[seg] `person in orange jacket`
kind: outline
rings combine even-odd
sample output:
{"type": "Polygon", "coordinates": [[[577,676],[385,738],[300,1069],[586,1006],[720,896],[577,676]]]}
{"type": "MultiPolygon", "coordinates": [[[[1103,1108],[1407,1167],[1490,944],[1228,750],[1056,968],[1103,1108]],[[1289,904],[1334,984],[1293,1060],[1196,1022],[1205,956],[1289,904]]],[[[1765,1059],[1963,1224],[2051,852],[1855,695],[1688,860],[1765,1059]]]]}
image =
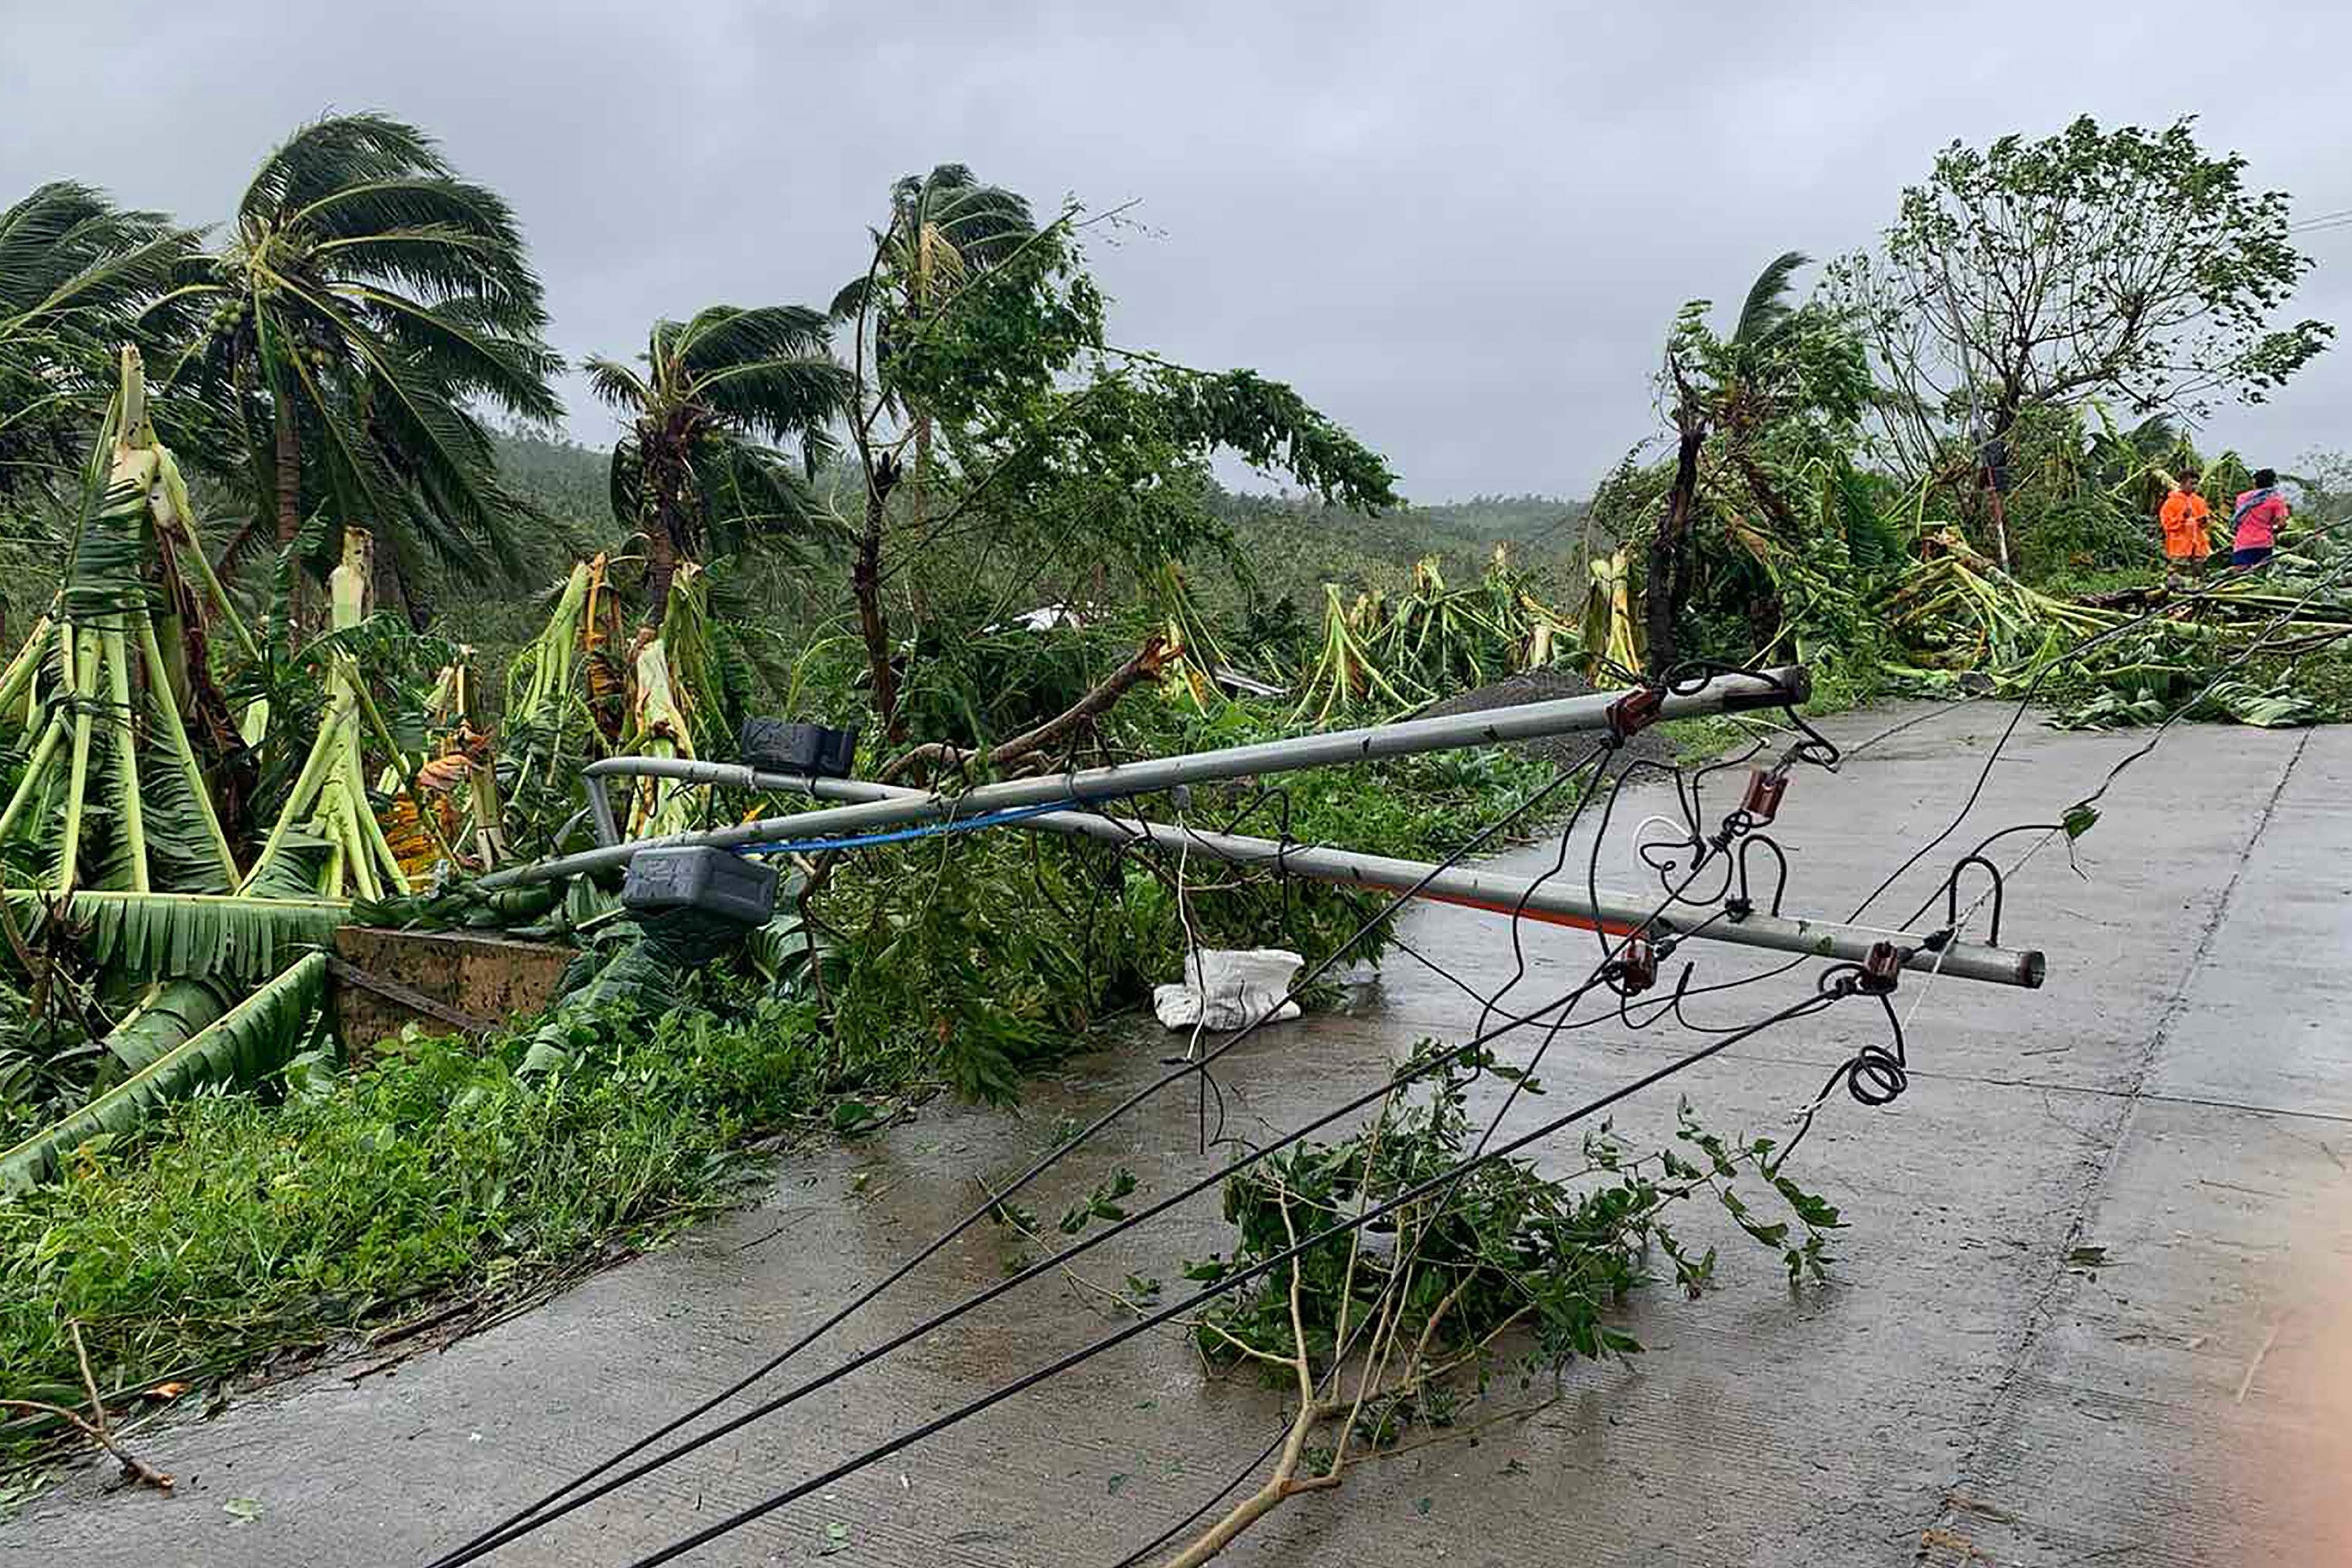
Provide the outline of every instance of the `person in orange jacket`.
{"type": "Polygon", "coordinates": [[[2161,506],[2159,518],[2168,565],[2178,571],[2202,562],[2210,552],[2210,507],[2197,487],[2195,475],[2184,472],[2161,506]]]}

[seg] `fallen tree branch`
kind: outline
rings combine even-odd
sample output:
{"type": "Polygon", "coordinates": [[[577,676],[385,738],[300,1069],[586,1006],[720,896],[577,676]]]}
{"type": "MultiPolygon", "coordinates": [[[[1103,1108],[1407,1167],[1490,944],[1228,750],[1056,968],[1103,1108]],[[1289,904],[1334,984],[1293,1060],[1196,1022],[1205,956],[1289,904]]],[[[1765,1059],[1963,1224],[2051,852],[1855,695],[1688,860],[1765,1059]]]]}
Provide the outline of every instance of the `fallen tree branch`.
{"type": "MultiPolygon", "coordinates": [[[[1065,711],[992,749],[989,761],[1001,767],[1044,751],[1092,722],[1134,687],[1160,674],[1173,652],[1163,634],[1153,633],[1130,658],[1065,711]]],[[[880,770],[877,782],[891,783],[913,768],[960,764],[978,753],[943,742],[927,742],[903,753],[880,770]]]]}
{"type": "Polygon", "coordinates": [[[68,1424],[100,1447],[120,1464],[125,1479],[133,1479],[164,1492],[171,1492],[174,1478],[152,1468],[121,1446],[111,1436],[73,1410],[43,1402],[0,1398],[0,1408],[52,1417],[68,1424]]]}
{"type": "MultiPolygon", "coordinates": [[[[1196,1568],[1217,1556],[1255,1522],[1294,1494],[1336,1487],[1340,1479],[1336,1474],[1297,1479],[1297,1472],[1305,1454],[1307,1439],[1320,1422],[1302,1310],[1302,1269],[1297,1256],[1291,1259],[1289,1301],[1295,1355],[1291,1360],[1297,1384],[1299,1406],[1273,1473],[1263,1487],[1169,1562],[1164,1568],[1196,1568]]],[[[1286,1192],[1276,1193],[1286,1232],[1294,1248],[1297,1243],[1286,1192]]]]}

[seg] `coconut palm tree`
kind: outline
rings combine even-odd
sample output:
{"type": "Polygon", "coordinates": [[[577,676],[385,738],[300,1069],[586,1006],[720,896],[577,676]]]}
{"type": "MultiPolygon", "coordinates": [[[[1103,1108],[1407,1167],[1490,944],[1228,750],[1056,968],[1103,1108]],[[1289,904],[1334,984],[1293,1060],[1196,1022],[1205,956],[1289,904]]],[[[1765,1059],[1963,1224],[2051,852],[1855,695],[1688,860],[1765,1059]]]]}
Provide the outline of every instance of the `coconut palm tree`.
{"type": "Polygon", "coordinates": [[[116,350],[140,316],[167,289],[175,270],[195,248],[196,237],[158,213],[116,209],[102,193],[83,184],[63,181],[46,184],[0,213],[0,496],[37,482],[43,475],[73,467],[112,390],[116,350]]]}
{"type": "Polygon", "coordinates": [[[872,378],[885,410],[906,421],[912,437],[913,459],[908,477],[919,522],[922,512],[931,461],[933,412],[909,392],[897,373],[899,360],[920,343],[926,324],[976,275],[1007,258],[1036,232],[1033,213],[1025,198],[1006,188],[983,183],[963,163],[938,164],[928,175],[901,177],[891,188],[889,222],[873,232],[874,256],[869,270],[837,292],[831,310],[835,321],[856,321],[873,349],[872,378]]]}
{"type": "Polygon", "coordinates": [[[635,366],[600,357],[586,361],[592,389],[630,423],[613,452],[609,479],[614,513],[646,537],[648,624],[660,625],[678,563],[736,549],[752,537],[793,534],[812,525],[819,510],[807,481],[834,447],[827,426],[843,411],[849,378],[829,352],[825,317],[810,308],[712,306],[686,321],[656,321],[635,366]]]}
{"type": "Polygon", "coordinates": [[[490,438],[471,410],[483,406],[541,421],[561,413],[548,380],[560,363],[544,343],[542,295],[510,208],[491,190],[459,178],[423,132],[385,117],[367,114],[327,118],[303,127],[265,161],[239,202],[221,248],[196,260],[168,300],[209,310],[166,383],[204,392],[234,416],[244,434],[250,489],[282,548],[295,542],[306,515],[323,506],[334,521],[374,533],[394,570],[413,573],[426,556],[478,570],[492,558],[512,566],[517,504],[498,484],[490,438]]]}

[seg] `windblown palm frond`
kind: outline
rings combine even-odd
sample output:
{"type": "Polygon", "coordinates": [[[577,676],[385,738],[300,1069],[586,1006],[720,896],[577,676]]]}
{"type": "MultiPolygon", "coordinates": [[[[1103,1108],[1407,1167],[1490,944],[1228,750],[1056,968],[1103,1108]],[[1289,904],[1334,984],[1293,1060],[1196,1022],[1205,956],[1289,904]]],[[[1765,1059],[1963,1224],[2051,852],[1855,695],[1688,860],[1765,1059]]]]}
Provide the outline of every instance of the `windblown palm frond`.
{"type": "Polygon", "coordinates": [[[457,176],[423,132],[379,115],[335,116],[304,127],[267,159],[241,201],[224,248],[188,264],[172,300],[210,311],[169,381],[204,399],[245,433],[247,461],[223,476],[252,488],[254,505],[276,516],[281,546],[322,507],[339,523],[389,534],[395,563],[434,558],[462,568],[520,570],[517,533],[530,519],[498,482],[490,439],[472,410],[495,409],[525,420],[551,420],[562,412],[548,381],[561,363],[542,341],[546,314],[513,212],[497,194],[457,176]]]}
{"type": "Polygon", "coordinates": [[[194,250],[197,237],[158,213],[117,209],[96,189],[72,182],[50,182],[0,213],[0,495],[69,471],[112,388],[114,347],[148,313],[157,333],[184,326],[176,310],[152,310],[194,250]]]}
{"type": "Polygon", "coordinates": [[[1793,249],[1778,257],[1759,273],[1747,296],[1730,342],[1736,346],[1758,344],[1787,321],[1794,312],[1789,301],[1792,277],[1799,268],[1810,264],[1811,257],[1793,249]]]}
{"type": "Polygon", "coordinates": [[[685,321],[659,320],[650,329],[641,370],[602,359],[589,361],[590,386],[607,405],[633,416],[629,430],[614,446],[610,467],[610,494],[614,514],[635,527],[646,540],[648,619],[656,626],[667,612],[676,565],[757,539],[788,539],[808,531],[822,510],[806,480],[835,449],[827,426],[845,408],[849,375],[831,356],[824,316],[803,306],[707,308],[685,321]],[[797,462],[776,448],[795,446],[797,462]]]}
{"type": "Polygon", "coordinates": [[[71,1152],[95,1135],[127,1133],[160,1107],[215,1084],[250,1086],[285,1067],[308,1036],[306,1026],[324,998],[327,962],[324,953],[312,953],[297,962],[227,1012],[77,1111],[0,1155],[0,1190],[21,1190],[57,1177],[71,1152]]]}
{"type": "Polygon", "coordinates": [[[903,259],[926,280],[960,279],[968,270],[992,264],[1035,229],[1033,215],[1026,200],[1009,189],[982,183],[969,167],[958,163],[937,165],[928,176],[905,176],[892,186],[893,244],[903,248],[903,259]]]}
{"type": "Polygon", "coordinates": [[[102,193],[76,182],[51,182],[0,213],[0,338],[45,325],[65,323],[101,344],[112,331],[134,319],[165,289],[192,249],[197,237],[160,213],[114,208],[102,193]]]}
{"type": "Polygon", "coordinates": [[[620,411],[632,413],[644,408],[652,397],[652,393],[643,379],[625,365],[600,356],[591,356],[583,362],[592,393],[609,406],[620,411]]]}

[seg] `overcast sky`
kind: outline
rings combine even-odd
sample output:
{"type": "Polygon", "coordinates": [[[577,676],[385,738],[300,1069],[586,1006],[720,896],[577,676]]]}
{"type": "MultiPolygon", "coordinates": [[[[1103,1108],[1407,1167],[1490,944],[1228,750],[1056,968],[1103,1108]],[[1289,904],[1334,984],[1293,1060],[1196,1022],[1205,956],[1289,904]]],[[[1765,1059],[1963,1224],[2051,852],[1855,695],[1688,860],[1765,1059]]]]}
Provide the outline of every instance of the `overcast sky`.
{"type": "MultiPolygon", "coordinates": [[[[982,4],[537,0],[110,5],[100,0],[0,0],[0,202],[47,178],[75,176],[195,223],[223,218],[262,153],[299,121],[330,110],[383,110],[432,130],[460,170],[503,191],[526,223],[564,354],[636,353],[649,320],[719,302],[823,301],[856,270],[892,178],[955,160],[1050,208],[1066,193],[1098,209],[1131,200],[1145,229],[1095,249],[1118,340],[1204,366],[1249,365],[1290,383],[1386,454],[1416,500],[1531,490],[1578,495],[1654,422],[1648,385],[1667,318],[1685,297],[1735,300],[1767,258],[1792,247],[1823,257],[1866,241],[1944,142],[2053,131],[2079,112],[2154,125],[2195,111],[2208,145],[2244,153],[2255,184],[2293,191],[2301,216],[2352,207],[2352,174],[2328,67],[2352,47],[2352,8],[2326,4],[1886,5],[1345,4],[982,4]]],[[[2221,412],[2212,435],[2278,467],[2312,447],[2352,447],[2352,342],[2260,409],[2221,412]]],[[[2296,310],[2352,326],[2352,227],[2309,237],[2319,260],[2296,310]]],[[[572,385],[575,436],[602,443],[611,428],[572,385]]]]}

